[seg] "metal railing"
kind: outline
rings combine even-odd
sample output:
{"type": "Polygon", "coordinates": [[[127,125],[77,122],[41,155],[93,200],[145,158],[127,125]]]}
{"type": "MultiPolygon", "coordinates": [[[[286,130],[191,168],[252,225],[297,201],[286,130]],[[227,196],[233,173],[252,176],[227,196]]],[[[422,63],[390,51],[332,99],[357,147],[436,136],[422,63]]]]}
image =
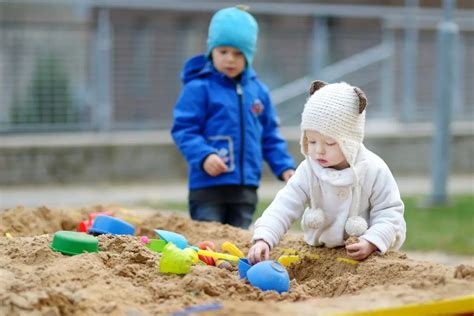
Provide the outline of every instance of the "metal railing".
{"type": "MultiPolygon", "coordinates": [[[[147,129],[167,129],[171,126],[173,106],[180,89],[179,72],[184,60],[193,54],[204,51],[208,22],[212,12],[230,4],[217,1],[128,1],[18,0],[14,1],[0,0],[0,27],[0,132],[12,133],[29,131],[147,129]],[[8,14],[7,6],[13,3],[20,15],[8,14]]],[[[370,107],[368,119],[384,119],[405,122],[431,121],[435,112],[436,94],[436,26],[442,16],[442,9],[418,8],[416,0],[407,0],[407,7],[270,3],[250,3],[251,11],[256,15],[260,25],[259,45],[254,65],[262,80],[269,85],[283,125],[297,125],[309,84],[314,79],[333,81],[344,80],[361,87],[368,95],[370,107]]],[[[474,64],[471,57],[474,53],[474,10],[463,9],[454,12],[453,17],[460,31],[449,50],[454,54],[453,73],[452,118],[456,120],[474,120],[474,64]]]]}

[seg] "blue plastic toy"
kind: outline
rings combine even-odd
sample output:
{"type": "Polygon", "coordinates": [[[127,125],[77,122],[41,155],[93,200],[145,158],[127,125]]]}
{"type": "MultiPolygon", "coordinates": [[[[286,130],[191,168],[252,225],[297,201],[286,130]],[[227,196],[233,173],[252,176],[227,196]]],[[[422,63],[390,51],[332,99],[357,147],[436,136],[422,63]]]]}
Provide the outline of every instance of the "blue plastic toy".
{"type": "Polygon", "coordinates": [[[168,243],[172,243],[176,246],[181,249],[188,247],[188,242],[184,236],[180,234],[174,232],[163,230],[154,229],[155,233],[160,237],[160,239],[164,240],[168,243]]]}
{"type": "Polygon", "coordinates": [[[250,284],[264,291],[273,290],[279,293],[286,292],[289,290],[289,276],[287,271],[282,265],[275,261],[271,260],[267,260],[258,263],[251,267],[247,272],[247,278],[250,284]]]}
{"type": "Polygon", "coordinates": [[[135,229],[133,225],[121,219],[114,217],[103,215],[98,215],[95,219],[92,227],[87,230],[88,233],[96,235],[102,234],[123,235],[134,235],[135,229]]]}
{"type": "Polygon", "coordinates": [[[240,278],[243,279],[247,278],[247,274],[248,270],[252,267],[248,260],[249,259],[241,258],[238,262],[238,269],[240,278]]]}

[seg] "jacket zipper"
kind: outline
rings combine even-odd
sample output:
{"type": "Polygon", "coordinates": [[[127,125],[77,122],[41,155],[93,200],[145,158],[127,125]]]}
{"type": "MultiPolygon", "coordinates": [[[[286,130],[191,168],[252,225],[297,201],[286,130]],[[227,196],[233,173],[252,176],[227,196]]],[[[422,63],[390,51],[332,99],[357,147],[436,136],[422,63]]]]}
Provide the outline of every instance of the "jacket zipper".
{"type": "Polygon", "coordinates": [[[240,117],[240,122],[241,140],[240,159],[241,181],[241,185],[244,185],[244,150],[245,146],[244,131],[244,123],[243,102],[243,93],[242,88],[240,83],[236,83],[236,90],[238,97],[239,101],[240,117]]]}

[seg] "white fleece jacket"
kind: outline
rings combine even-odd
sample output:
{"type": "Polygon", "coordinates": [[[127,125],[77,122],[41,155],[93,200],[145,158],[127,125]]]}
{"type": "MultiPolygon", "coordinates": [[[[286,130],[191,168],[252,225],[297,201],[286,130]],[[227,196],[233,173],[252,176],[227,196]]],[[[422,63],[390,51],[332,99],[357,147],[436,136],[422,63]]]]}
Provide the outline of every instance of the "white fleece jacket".
{"type": "Polygon", "coordinates": [[[277,194],[274,200],[255,223],[253,241],[263,238],[272,248],[278,243],[294,221],[302,216],[302,225],[305,242],[310,245],[332,247],[343,246],[345,240],[349,237],[345,232],[344,228],[352,203],[358,214],[366,220],[369,226],[366,232],[360,237],[374,244],[380,252],[384,253],[388,250],[398,250],[404,242],[406,233],[406,224],[403,216],[404,208],[397,185],[386,163],[378,156],[361,145],[354,166],[343,170],[324,168],[309,158],[303,161],[298,167],[294,175],[288,182],[277,194]],[[320,208],[324,211],[325,219],[323,227],[316,229],[310,229],[305,224],[305,207],[308,203],[312,209],[320,208]]]}

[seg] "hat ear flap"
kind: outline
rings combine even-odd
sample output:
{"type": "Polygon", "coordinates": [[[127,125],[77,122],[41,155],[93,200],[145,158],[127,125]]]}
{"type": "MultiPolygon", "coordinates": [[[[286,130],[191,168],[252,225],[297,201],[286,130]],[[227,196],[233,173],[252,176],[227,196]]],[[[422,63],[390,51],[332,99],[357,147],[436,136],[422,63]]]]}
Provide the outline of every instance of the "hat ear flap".
{"type": "Polygon", "coordinates": [[[316,80],[312,82],[310,86],[309,94],[312,95],[318,90],[327,85],[328,85],[328,83],[318,80],[316,80]]]}
{"type": "Polygon", "coordinates": [[[360,88],[356,87],[353,88],[358,96],[359,100],[359,114],[361,114],[363,112],[367,105],[367,98],[365,94],[360,88]]]}

